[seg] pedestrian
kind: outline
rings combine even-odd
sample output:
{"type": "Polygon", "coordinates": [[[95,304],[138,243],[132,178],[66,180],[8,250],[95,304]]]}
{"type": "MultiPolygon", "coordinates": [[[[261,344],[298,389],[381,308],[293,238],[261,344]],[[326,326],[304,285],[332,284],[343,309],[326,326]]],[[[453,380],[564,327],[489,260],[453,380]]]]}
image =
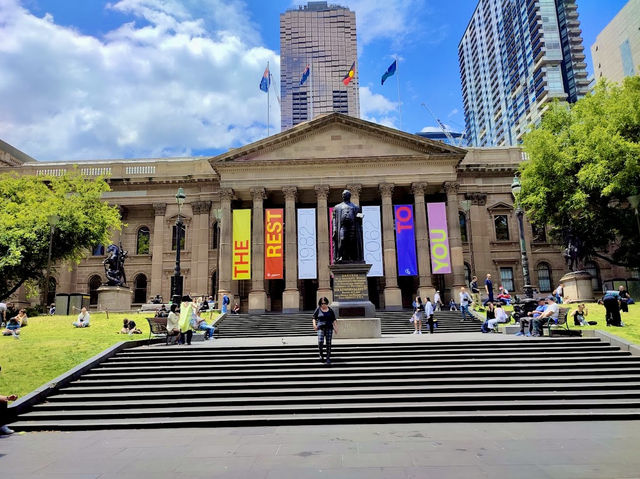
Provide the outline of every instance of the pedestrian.
{"type": "Polygon", "coordinates": [[[222,314],[226,314],[227,313],[230,302],[230,298],[226,295],[228,294],[224,294],[222,300],[221,312],[222,314]]]}
{"type": "Polygon", "coordinates": [[[317,331],[318,341],[318,345],[320,361],[327,365],[331,365],[331,346],[333,333],[338,334],[337,319],[333,310],[329,306],[329,299],[323,296],[318,302],[318,307],[313,314],[313,329],[317,331]],[[324,348],[326,341],[326,357],[324,348]]]}
{"type": "Polygon", "coordinates": [[[491,274],[487,273],[485,281],[485,290],[487,295],[487,299],[484,301],[483,305],[485,306],[489,303],[493,303],[494,301],[494,297],[493,284],[491,278],[491,274]]]}
{"type": "Polygon", "coordinates": [[[440,294],[439,290],[436,290],[433,301],[434,305],[435,311],[441,311],[441,308],[443,305],[440,294]]]}
{"type": "Polygon", "coordinates": [[[607,326],[611,326],[620,327],[624,326],[621,320],[619,302],[617,296],[611,293],[606,293],[601,300],[598,301],[598,303],[604,305],[605,309],[605,317],[607,326]]]}
{"type": "Polygon", "coordinates": [[[416,296],[414,303],[413,301],[414,312],[412,316],[413,321],[414,325],[414,330],[413,334],[422,334],[422,322],[424,318],[425,307],[420,296],[416,296]]]}
{"type": "Polygon", "coordinates": [[[430,334],[433,334],[435,325],[434,322],[434,307],[429,297],[428,296],[425,303],[424,316],[427,321],[429,326],[430,334]]]}
{"type": "Polygon", "coordinates": [[[630,296],[627,290],[626,292],[625,286],[621,285],[620,284],[618,294],[620,310],[623,312],[628,312],[628,304],[630,297],[630,296]]]}
{"type": "Polygon", "coordinates": [[[471,280],[469,287],[470,285],[472,299],[473,301],[472,306],[474,310],[477,310],[480,304],[480,297],[477,276],[473,276],[472,281],[471,280]]]}
{"type": "Polygon", "coordinates": [[[469,294],[464,287],[460,288],[459,298],[460,308],[462,317],[461,322],[467,321],[466,320],[467,315],[469,315],[470,320],[473,320],[473,317],[469,311],[469,305],[472,300],[469,294]]]}
{"type": "Polygon", "coordinates": [[[563,283],[559,283],[558,287],[556,289],[553,293],[556,299],[556,303],[558,304],[562,304],[563,300],[564,291],[563,290],[563,283]]]}
{"type": "Polygon", "coordinates": [[[182,299],[179,312],[180,344],[184,344],[191,345],[193,331],[190,324],[193,312],[193,303],[191,297],[188,295],[184,295],[182,299]]]}

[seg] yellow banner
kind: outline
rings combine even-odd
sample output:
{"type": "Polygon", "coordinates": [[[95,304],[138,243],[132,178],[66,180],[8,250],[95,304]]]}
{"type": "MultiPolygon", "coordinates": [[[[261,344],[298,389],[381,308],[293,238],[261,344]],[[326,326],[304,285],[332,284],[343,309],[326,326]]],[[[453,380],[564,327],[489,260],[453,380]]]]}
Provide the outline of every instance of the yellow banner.
{"type": "Polygon", "coordinates": [[[240,280],[251,279],[251,209],[237,209],[233,211],[233,245],[232,268],[232,280],[240,280]]]}

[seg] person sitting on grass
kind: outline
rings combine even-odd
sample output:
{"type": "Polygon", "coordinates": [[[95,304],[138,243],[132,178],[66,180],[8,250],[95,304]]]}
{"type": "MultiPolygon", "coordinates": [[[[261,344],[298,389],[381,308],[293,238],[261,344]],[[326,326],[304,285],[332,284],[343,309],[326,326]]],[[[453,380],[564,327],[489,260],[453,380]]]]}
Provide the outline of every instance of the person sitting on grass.
{"type": "Polygon", "coordinates": [[[22,321],[19,315],[9,319],[7,323],[5,328],[2,333],[5,336],[12,336],[16,339],[20,339],[20,330],[22,326],[22,321]]]}
{"type": "Polygon", "coordinates": [[[87,307],[82,307],[80,314],[79,314],[76,322],[72,323],[74,327],[79,328],[85,328],[90,326],[90,315],[86,308],[87,307]]]}
{"type": "Polygon", "coordinates": [[[588,314],[588,310],[584,304],[579,304],[577,309],[570,314],[573,316],[574,324],[576,326],[588,326],[590,322],[587,322],[586,317],[588,314]]]}
{"type": "Polygon", "coordinates": [[[489,329],[488,324],[490,320],[494,320],[496,317],[495,307],[493,303],[489,302],[485,304],[486,309],[486,313],[485,314],[486,318],[484,322],[481,326],[481,331],[484,333],[488,333],[489,329]]]}
{"type": "Polygon", "coordinates": [[[509,305],[511,300],[511,296],[506,288],[503,288],[503,286],[499,286],[499,289],[500,293],[497,297],[497,298],[501,303],[505,305],[509,305]]]}
{"type": "Polygon", "coordinates": [[[215,327],[208,324],[205,319],[200,316],[198,310],[194,308],[191,319],[190,324],[192,329],[197,331],[201,330],[205,331],[204,340],[213,340],[213,335],[215,331],[215,327]]]}
{"type": "Polygon", "coordinates": [[[123,326],[120,332],[120,334],[142,334],[142,331],[140,329],[136,327],[136,323],[132,320],[126,318],[124,319],[123,320],[123,326]]]}
{"type": "Polygon", "coordinates": [[[20,309],[18,313],[15,317],[20,323],[22,327],[26,327],[28,324],[28,317],[25,309],[20,309]]]}

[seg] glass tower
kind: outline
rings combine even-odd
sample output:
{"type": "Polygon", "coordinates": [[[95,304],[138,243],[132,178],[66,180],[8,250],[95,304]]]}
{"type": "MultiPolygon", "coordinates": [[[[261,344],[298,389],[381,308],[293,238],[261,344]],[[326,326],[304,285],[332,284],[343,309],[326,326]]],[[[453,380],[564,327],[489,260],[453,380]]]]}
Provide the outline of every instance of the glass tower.
{"type": "Polygon", "coordinates": [[[480,0],[458,47],[460,70],[467,137],[471,146],[510,146],[519,144],[531,125],[539,122],[550,101],[555,98],[572,103],[588,93],[588,81],[579,20],[575,0],[480,0]]]}
{"type": "Polygon", "coordinates": [[[283,131],[301,122],[309,120],[318,115],[335,111],[353,116],[359,117],[359,105],[356,30],[355,12],[341,6],[329,5],[323,1],[316,1],[284,13],[280,15],[281,71],[281,127],[283,131]],[[355,62],[356,64],[355,75],[348,85],[344,85],[342,80],[355,62]],[[300,85],[301,76],[308,65],[311,73],[304,84],[300,85]]]}

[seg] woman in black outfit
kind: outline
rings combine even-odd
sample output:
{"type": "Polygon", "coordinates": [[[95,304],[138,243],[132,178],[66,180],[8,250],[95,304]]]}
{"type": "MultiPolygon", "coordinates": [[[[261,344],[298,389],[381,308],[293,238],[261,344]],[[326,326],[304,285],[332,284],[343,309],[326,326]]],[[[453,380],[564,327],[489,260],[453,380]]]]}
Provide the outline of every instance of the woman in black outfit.
{"type": "Polygon", "coordinates": [[[331,344],[333,332],[338,333],[337,324],[337,320],[334,312],[329,306],[329,301],[326,297],[322,297],[318,303],[318,307],[313,314],[313,327],[318,335],[318,345],[320,358],[321,362],[325,363],[324,346],[325,338],[326,340],[326,364],[331,365],[330,355],[331,357],[331,344]]]}

